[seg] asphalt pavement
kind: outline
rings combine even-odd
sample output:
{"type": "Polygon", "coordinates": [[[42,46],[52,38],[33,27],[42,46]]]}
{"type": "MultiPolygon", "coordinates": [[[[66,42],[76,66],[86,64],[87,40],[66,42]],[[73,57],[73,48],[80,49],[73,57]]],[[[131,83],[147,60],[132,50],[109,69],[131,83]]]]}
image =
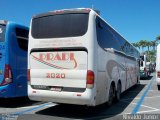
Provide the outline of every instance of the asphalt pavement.
{"type": "Polygon", "coordinates": [[[156,120],[160,119],[160,116],[156,116],[160,113],[160,91],[158,91],[155,79],[155,73],[153,73],[150,78],[146,79],[141,79],[139,84],[136,85],[124,92],[121,96],[121,100],[117,103],[115,103],[111,106],[110,107],[106,105],[106,104],[95,107],[90,108],[82,106],[72,105],[59,105],[54,103],[48,102],[47,103],[41,102],[37,102],[31,101],[26,98],[12,99],[0,99],[0,112],[1,116],[0,118],[3,120],[17,120],[15,119],[22,120],[67,120],[76,119],[95,120],[102,120],[100,119],[111,120],[124,119],[129,118],[134,116],[130,116],[129,117],[130,114],[135,115],[142,115],[140,116],[135,116],[136,117],[147,117],[145,118],[154,117],[158,119],[156,120]],[[155,116],[151,116],[150,114],[155,115],[155,116]]]}

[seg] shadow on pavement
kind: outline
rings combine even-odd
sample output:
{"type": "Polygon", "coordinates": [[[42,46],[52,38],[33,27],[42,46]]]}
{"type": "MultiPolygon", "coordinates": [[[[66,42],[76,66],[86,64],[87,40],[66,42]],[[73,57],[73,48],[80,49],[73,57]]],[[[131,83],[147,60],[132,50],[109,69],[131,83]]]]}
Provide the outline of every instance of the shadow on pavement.
{"type": "MultiPolygon", "coordinates": [[[[41,116],[45,116],[47,120],[47,116],[49,117],[53,117],[55,120],[55,117],[59,118],[72,119],[101,119],[110,118],[114,116],[116,116],[122,113],[125,109],[132,101],[141,91],[145,86],[145,84],[138,84],[134,86],[126,91],[127,92],[122,93],[122,95],[121,99],[129,99],[129,102],[121,102],[115,103],[110,107],[109,108],[106,104],[100,105],[96,107],[88,107],[88,108],[83,106],[71,105],[59,105],[48,108],[40,111],[36,112],[36,115],[33,115],[34,117],[37,116],[37,118],[41,116]],[[135,92],[130,92],[133,91],[135,92]]],[[[34,119],[36,119],[35,117],[34,119]]]]}
{"type": "Polygon", "coordinates": [[[40,102],[37,102],[29,100],[29,98],[27,97],[20,97],[18,98],[0,98],[0,107],[3,108],[13,108],[24,107],[33,105],[40,104],[40,102]]]}

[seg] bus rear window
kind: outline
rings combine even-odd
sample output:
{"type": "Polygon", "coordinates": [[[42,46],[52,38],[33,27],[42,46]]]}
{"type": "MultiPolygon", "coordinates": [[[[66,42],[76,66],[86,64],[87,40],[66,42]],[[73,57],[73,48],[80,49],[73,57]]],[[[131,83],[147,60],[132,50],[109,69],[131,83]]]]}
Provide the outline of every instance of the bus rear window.
{"type": "Polygon", "coordinates": [[[0,25],[0,42],[4,42],[5,40],[5,32],[6,26],[4,25],[0,25]]]}
{"type": "Polygon", "coordinates": [[[62,14],[46,16],[37,18],[34,18],[32,21],[32,30],[31,32],[33,37],[36,38],[57,38],[68,37],[72,37],[81,36],[85,34],[87,30],[88,26],[88,19],[89,15],[86,13],[81,13],[77,14],[73,13],[75,14],[62,14]]]}

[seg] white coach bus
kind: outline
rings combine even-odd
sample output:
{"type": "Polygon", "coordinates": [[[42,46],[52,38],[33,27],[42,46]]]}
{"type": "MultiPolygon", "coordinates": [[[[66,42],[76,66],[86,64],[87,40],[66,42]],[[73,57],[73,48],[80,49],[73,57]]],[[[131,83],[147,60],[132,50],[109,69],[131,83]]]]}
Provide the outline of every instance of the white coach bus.
{"type": "Polygon", "coordinates": [[[32,18],[31,23],[31,27],[29,35],[28,62],[28,95],[31,100],[40,101],[48,101],[58,103],[75,104],[80,105],[95,106],[107,102],[111,106],[113,99],[120,100],[120,94],[137,83],[138,83],[139,79],[139,63],[138,65],[139,52],[127,41],[120,35],[99,16],[94,10],[90,9],[70,9],[68,10],[60,10],[37,15],[32,18]]]}
{"type": "Polygon", "coordinates": [[[157,48],[156,61],[156,79],[158,90],[160,90],[160,58],[159,60],[160,56],[160,44],[158,44],[157,48]]]}

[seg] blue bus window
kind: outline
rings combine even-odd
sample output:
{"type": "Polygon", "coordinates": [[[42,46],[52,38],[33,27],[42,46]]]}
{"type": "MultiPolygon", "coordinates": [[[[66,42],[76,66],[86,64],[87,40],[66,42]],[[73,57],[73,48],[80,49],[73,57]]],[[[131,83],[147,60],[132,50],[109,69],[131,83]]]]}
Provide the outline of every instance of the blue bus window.
{"type": "Polygon", "coordinates": [[[0,42],[4,42],[5,40],[5,25],[0,25],[0,42]]]}

